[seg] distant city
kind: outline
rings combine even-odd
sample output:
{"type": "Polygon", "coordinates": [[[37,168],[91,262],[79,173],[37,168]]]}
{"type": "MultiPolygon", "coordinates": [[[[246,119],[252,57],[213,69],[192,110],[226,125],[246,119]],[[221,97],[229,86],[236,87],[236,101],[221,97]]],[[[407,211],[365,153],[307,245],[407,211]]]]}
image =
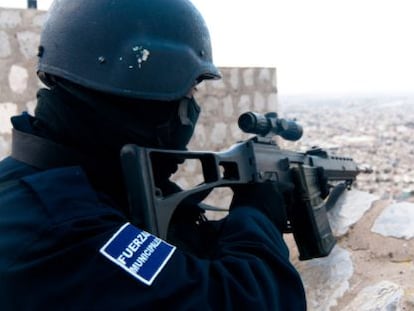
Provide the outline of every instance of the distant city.
{"type": "Polygon", "coordinates": [[[301,140],[297,142],[280,142],[281,147],[304,151],[314,146],[322,147],[333,153],[352,157],[358,164],[370,166],[373,170],[372,174],[358,176],[357,189],[376,194],[385,199],[408,200],[414,200],[414,96],[342,97],[314,97],[280,97],[279,102],[279,116],[285,118],[295,118],[304,128],[304,134],[301,140]]]}

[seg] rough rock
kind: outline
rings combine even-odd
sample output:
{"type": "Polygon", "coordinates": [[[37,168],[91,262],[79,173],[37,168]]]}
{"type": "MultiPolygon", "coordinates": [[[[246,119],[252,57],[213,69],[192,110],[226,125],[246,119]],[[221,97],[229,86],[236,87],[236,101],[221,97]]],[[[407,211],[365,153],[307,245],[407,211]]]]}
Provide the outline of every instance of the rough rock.
{"type": "Polygon", "coordinates": [[[372,286],[367,287],[362,290],[348,306],[343,309],[343,311],[382,311],[401,310],[401,300],[404,294],[404,290],[398,285],[388,281],[383,281],[372,286]]]}
{"type": "Polygon", "coordinates": [[[9,81],[9,85],[12,91],[18,94],[23,94],[26,90],[28,86],[28,81],[29,75],[27,69],[18,65],[13,65],[10,70],[8,79],[9,81]]]}
{"type": "MultiPolygon", "coordinates": [[[[371,228],[380,215],[391,206],[396,204],[391,201],[375,200],[376,197],[363,192],[354,190],[345,193],[345,198],[341,197],[342,205],[334,207],[341,211],[339,221],[345,225],[338,228],[346,228],[346,233],[337,237],[337,245],[328,257],[315,259],[308,261],[299,261],[297,249],[292,235],[284,235],[291,251],[292,261],[302,277],[307,295],[309,311],[349,311],[353,310],[384,311],[388,310],[405,311],[414,310],[414,286],[412,282],[414,278],[414,239],[408,241],[400,238],[390,237],[372,233],[371,228]],[[353,208],[364,210],[356,213],[353,208]],[[369,299],[365,297],[375,297],[375,299],[369,299]]],[[[335,222],[335,218],[331,218],[331,225],[335,222]]]]}
{"type": "Polygon", "coordinates": [[[374,201],[379,199],[378,196],[374,195],[354,189],[350,191],[345,191],[338,200],[333,209],[329,212],[328,216],[334,236],[341,236],[347,233],[350,227],[357,222],[372,205],[374,201]]]}
{"type": "Polygon", "coordinates": [[[21,16],[19,11],[10,10],[0,11],[0,28],[6,28],[4,29],[10,28],[14,28],[18,26],[22,21],[21,16]]]}
{"type": "Polygon", "coordinates": [[[243,79],[245,86],[250,87],[254,85],[254,70],[252,69],[246,69],[243,74],[243,79]]]}
{"type": "Polygon", "coordinates": [[[10,119],[13,115],[17,114],[17,105],[13,103],[7,102],[9,103],[0,103],[0,134],[7,134],[11,132],[11,128],[12,128],[10,121],[10,119]]]}
{"type": "Polygon", "coordinates": [[[2,159],[8,155],[10,151],[10,145],[8,141],[2,137],[0,135],[0,160],[2,159]]]}
{"type": "Polygon", "coordinates": [[[3,31],[0,31],[0,58],[5,58],[11,55],[11,48],[9,39],[7,33],[3,31]]]}
{"type": "Polygon", "coordinates": [[[407,202],[400,202],[391,205],[384,210],[381,214],[376,220],[371,230],[374,232],[388,237],[403,238],[408,240],[414,238],[414,204],[407,202]]]}
{"type": "Polygon", "coordinates": [[[40,40],[40,34],[30,31],[25,31],[17,33],[17,37],[22,55],[27,59],[30,59],[36,57],[38,51],[38,47],[40,40]]]}
{"type": "Polygon", "coordinates": [[[298,269],[304,283],[307,293],[308,307],[309,311],[328,311],[337,304],[337,300],[342,297],[349,288],[349,281],[353,274],[354,270],[350,252],[338,246],[336,246],[328,257],[315,259],[303,262],[298,265],[298,269]]]}

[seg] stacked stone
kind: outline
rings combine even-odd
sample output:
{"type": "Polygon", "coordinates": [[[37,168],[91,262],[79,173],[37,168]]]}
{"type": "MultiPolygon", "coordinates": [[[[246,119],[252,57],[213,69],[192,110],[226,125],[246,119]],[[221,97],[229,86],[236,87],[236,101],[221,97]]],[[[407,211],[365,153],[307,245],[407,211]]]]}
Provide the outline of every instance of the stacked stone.
{"type": "Polygon", "coordinates": [[[10,149],[10,136],[11,130],[10,117],[24,110],[32,111],[34,106],[34,100],[37,88],[39,87],[40,83],[35,74],[36,69],[37,53],[40,36],[40,31],[45,18],[45,12],[33,10],[22,10],[0,9],[0,114],[0,159],[9,153],[10,149]]]}
{"type": "Polygon", "coordinates": [[[208,81],[204,82],[200,85],[196,96],[202,109],[202,113],[196,130],[196,134],[191,143],[191,148],[195,149],[222,150],[229,147],[238,140],[248,137],[238,128],[237,121],[240,114],[249,111],[254,111],[262,113],[270,111],[276,111],[277,107],[276,72],[274,68],[220,68],[223,79],[215,81],[208,81]]]}

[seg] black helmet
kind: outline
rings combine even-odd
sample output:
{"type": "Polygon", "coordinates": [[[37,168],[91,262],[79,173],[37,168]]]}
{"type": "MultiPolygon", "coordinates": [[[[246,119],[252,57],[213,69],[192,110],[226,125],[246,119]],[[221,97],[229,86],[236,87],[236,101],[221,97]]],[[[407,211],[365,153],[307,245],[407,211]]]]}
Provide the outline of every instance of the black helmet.
{"type": "Polygon", "coordinates": [[[212,55],[209,32],[201,15],[191,2],[187,0],[55,0],[51,8],[43,30],[39,50],[39,62],[38,69],[39,77],[47,84],[47,76],[57,76],[92,89],[126,97],[169,101],[184,97],[194,84],[205,79],[218,79],[221,75],[212,62],[212,55]]]}

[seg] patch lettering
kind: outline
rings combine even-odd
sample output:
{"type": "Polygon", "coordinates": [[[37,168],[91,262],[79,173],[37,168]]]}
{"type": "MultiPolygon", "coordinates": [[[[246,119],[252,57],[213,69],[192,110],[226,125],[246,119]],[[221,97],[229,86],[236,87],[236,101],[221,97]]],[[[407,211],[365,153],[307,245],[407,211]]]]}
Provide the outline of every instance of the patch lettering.
{"type": "Polygon", "coordinates": [[[116,232],[100,250],[100,253],[119,266],[133,276],[145,284],[150,286],[174,253],[176,248],[159,238],[149,233],[139,229],[127,222],[116,232]]]}

